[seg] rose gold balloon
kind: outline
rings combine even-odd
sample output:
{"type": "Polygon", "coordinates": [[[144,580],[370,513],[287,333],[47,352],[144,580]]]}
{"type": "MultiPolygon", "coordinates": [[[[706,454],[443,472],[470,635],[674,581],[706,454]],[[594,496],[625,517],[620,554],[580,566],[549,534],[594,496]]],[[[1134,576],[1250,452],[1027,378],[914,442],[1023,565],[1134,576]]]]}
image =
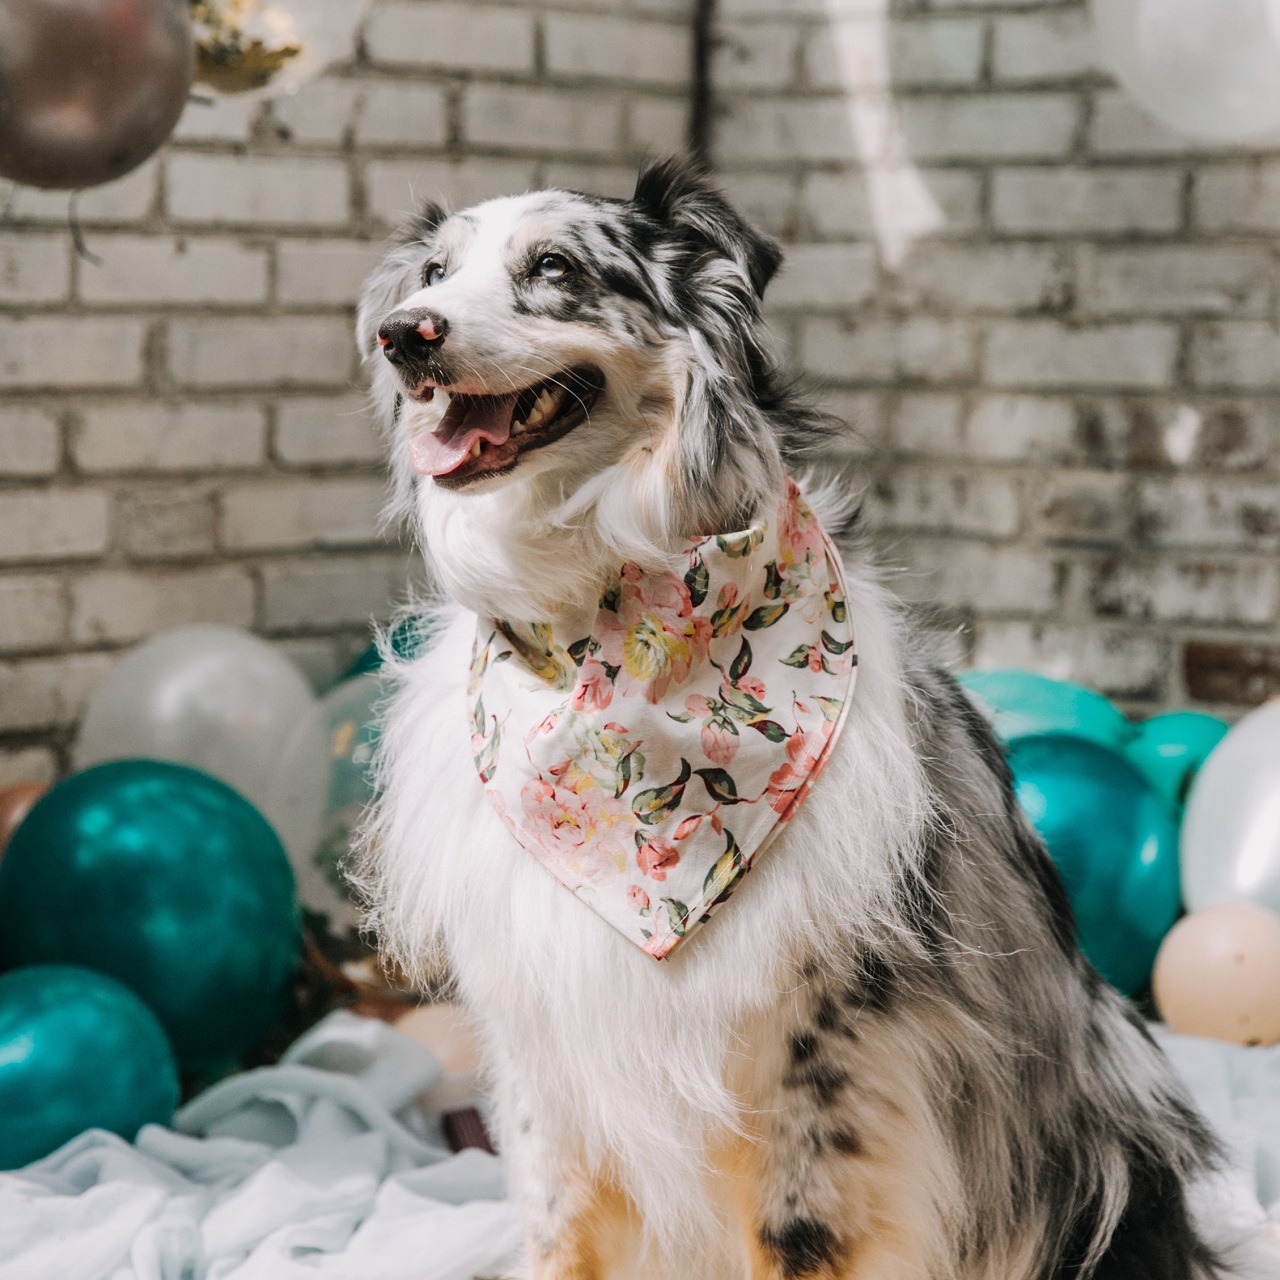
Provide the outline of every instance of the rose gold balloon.
{"type": "Polygon", "coordinates": [[[134,169],[167,139],[184,108],[193,75],[194,47],[187,0],[0,0],[0,175],[36,187],[78,189],[108,182],[134,169]]]}
{"type": "Polygon", "coordinates": [[[48,789],[48,784],[35,782],[22,782],[0,790],[0,855],[1,857],[10,839],[36,802],[48,789]]]}
{"type": "Polygon", "coordinates": [[[1209,908],[1184,918],[1168,934],[1157,957],[1153,977],[1153,994],[1162,1016],[1172,1031],[1244,1044],[1272,1044],[1280,1042],[1280,915],[1252,903],[1232,903],[1209,908]]]}

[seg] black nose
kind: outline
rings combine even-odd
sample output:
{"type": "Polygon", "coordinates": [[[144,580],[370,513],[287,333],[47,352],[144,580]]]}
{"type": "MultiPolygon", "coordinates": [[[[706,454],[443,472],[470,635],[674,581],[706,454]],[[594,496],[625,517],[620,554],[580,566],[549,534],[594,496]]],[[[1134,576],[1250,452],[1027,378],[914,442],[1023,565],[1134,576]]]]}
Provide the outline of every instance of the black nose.
{"type": "Polygon", "coordinates": [[[378,341],[386,358],[393,364],[423,364],[431,354],[442,346],[449,327],[447,321],[435,312],[423,308],[409,311],[396,311],[386,318],[378,330],[378,341]]]}

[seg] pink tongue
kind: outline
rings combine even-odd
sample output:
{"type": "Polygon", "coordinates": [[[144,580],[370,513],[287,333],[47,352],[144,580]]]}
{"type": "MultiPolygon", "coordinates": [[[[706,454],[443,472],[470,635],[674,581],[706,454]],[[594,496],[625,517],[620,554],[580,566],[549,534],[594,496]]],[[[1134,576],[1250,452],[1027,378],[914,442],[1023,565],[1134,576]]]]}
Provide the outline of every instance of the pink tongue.
{"type": "Polygon", "coordinates": [[[419,474],[437,476],[448,474],[457,469],[467,458],[474,443],[482,439],[494,445],[501,445],[509,441],[512,416],[519,392],[501,396],[471,396],[458,394],[453,396],[438,428],[431,432],[423,432],[412,438],[410,445],[412,465],[419,474]]]}

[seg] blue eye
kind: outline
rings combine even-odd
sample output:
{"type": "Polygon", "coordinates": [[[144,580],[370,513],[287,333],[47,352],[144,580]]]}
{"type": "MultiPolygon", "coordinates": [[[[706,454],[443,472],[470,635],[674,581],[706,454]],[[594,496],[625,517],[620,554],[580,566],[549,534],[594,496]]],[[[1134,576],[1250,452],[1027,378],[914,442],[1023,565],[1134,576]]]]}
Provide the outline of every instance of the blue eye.
{"type": "Polygon", "coordinates": [[[533,274],[540,278],[553,281],[558,281],[563,279],[571,273],[572,267],[568,260],[561,255],[553,253],[542,256],[536,264],[533,274]]]}
{"type": "Polygon", "coordinates": [[[444,268],[441,264],[432,262],[426,267],[423,274],[424,284],[427,286],[433,286],[438,284],[444,280],[446,274],[444,268]]]}

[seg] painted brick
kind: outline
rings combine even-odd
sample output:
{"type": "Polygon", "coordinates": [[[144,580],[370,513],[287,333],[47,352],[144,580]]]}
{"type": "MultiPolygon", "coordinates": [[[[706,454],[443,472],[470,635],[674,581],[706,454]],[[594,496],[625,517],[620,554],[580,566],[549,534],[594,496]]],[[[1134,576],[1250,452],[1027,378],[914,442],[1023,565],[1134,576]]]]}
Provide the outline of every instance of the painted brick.
{"type": "Polygon", "coordinates": [[[255,117],[261,112],[263,104],[255,95],[236,95],[208,94],[202,87],[199,98],[190,98],[172,134],[173,140],[182,142],[197,141],[246,142],[249,138],[255,117]]]}
{"type": "Polygon", "coordinates": [[[364,282],[383,253],[384,245],[368,241],[280,240],[277,250],[277,299],[285,305],[322,305],[353,306],[358,300],[364,282]]]}
{"type": "Polygon", "coordinates": [[[356,119],[372,86],[362,81],[323,77],[303,85],[296,94],[276,98],[271,103],[272,118],[277,132],[290,141],[308,144],[342,145],[353,131],[356,119]]]}
{"type": "Polygon", "coordinates": [[[67,605],[61,581],[53,576],[24,575],[20,576],[0,576],[0,652],[10,653],[53,647],[63,642],[67,624],[67,605]]]}
{"type": "Polygon", "coordinates": [[[863,19],[819,24],[811,27],[804,51],[805,67],[810,84],[826,89],[964,85],[976,83],[982,70],[983,23],[980,19],[956,18],[887,22],[880,16],[863,19]]]}
{"type": "Polygon", "coordinates": [[[1210,549],[1275,550],[1280,547],[1280,487],[1269,482],[1182,477],[1139,482],[1137,493],[1137,527],[1140,536],[1148,545],[1177,548],[1195,547],[1210,549]]]}
{"type": "MultiPolygon", "coordinates": [[[[75,206],[81,222],[86,225],[136,222],[149,214],[155,202],[159,161],[150,161],[119,180],[81,192],[75,206]]],[[[15,221],[30,219],[55,223],[65,230],[69,212],[69,196],[67,192],[20,186],[13,190],[11,212],[15,221]]]]}
{"type": "Polygon", "coordinates": [[[113,654],[76,654],[54,658],[36,658],[24,661],[0,664],[0,731],[53,729],[69,727],[78,720],[92,691],[117,661],[113,654]]]}
{"type": "Polygon", "coordinates": [[[770,284],[767,295],[769,306],[781,308],[827,309],[858,306],[871,296],[876,286],[876,255],[871,245],[794,245],[787,253],[780,273],[770,284]]]}
{"type": "Polygon", "coordinates": [[[1076,452],[1076,416],[1072,405],[1067,401],[1025,396],[985,396],[974,405],[966,425],[965,434],[969,452],[972,457],[1001,462],[1053,463],[1074,460],[1076,452]]]}
{"type": "Polygon", "coordinates": [[[621,135],[621,101],[600,94],[475,84],[466,89],[463,105],[463,131],[466,141],[505,148],[565,152],[608,152],[618,145],[621,135]]]}
{"type": "Polygon", "coordinates": [[[594,163],[587,161],[566,161],[547,164],[542,171],[542,183],[548,186],[609,196],[622,199],[629,198],[635,191],[638,170],[636,165],[617,165],[594,163]]]}
{"type": "Polygon", "coordinates": [[[71,434],[71,452],[78,470],[90,473],[145,471],[191,471],[258,467],[265,460],[265,416],[259,407],[203,403],[171,406],[145,404],[84,409],[71,434]]]}
{"type": "Polygon", "coordinates": [[[1009,537],[1016,533],[1020,524],[1018,489],[1013,481],[996,474],[920,466],[901,466],[876,488],[869,505],[878,520],[890,529],[979,535],[990,537],[1009,537]]]}
{"type": "Polygon", "coordinates": [[[275,451],[282,462],[294,466],[372,463],[382,461],[384,451],[362,397],[349,396],[282,400],[276,412],[275,451]]]}
{"type": "Polygon", "coordinates": [[[64,234],[20,235],[0,231],[0,305],[52,302],[67,298],[70,286],[70,238],[64,234]]]}
{"type": "Polygon", "coordinates": [[[1096,314],[1220,314],[1243,318],[1266,315],[1271,292],[1272,258],[1263,248],[1225,247],[1198,244],[1166,248],[1132,249],[1105,249],[1085,252],[1082,257],[1077,306],[1082,312],[1096,314]]]}
{"type": "Polygon", "coordinates": [[[993,66],[996,80],[1020,82],[1077,78],[1096,69],[1100,63],[1089,13],[1082,7],[1062,11],[1001,16],[994,25],[993,66]]]}
{"type": "Polygon", "coordinates": [[[403,556],[325,557],[321,560],[277,561],[265,565],[262,571],[266,627],[277,630],[320,631],[338,626],[366,624],[372,618],[385,618],[405,595],[409,581],[409,568],[403,556]]]}
{"type": "Polygon", "coordinates": [[[222,495],[221,545],[234,551],[363,545],[377,542],[379,518],[386,494],[382,480],[343,479],[280,482],[262,481],[228,490],[222,495]]]}
{"type": "Polygon", "coordinates": [[[581,13],[559,14],[552,12],[544,17],[544,40],[546,68],[552,75],[606,78],[612,82],[621,81],[652,83],[683,87],[689,83],[692,67],[691,31],[683,24],[638,20],[630,17],[581,13]]]}
{"type": "MultiPolygon", "coordinates": [[[[1193,137],[1165,126],[1153,118],[1129,95],[1121,90],[1099,93],[1095,99],[1088,145],[1090,151],[1099,156],[1123,156],[1137,158],[1185,156],[1200,154],[1220,154],[1231,145],[1193,137]]],[[[1256,145],[1274,148],[1278,138],[1259,140],[1256,145]]]]}
{"type": "Polygon", "coordinates": [[[349,214],[347,165],[336,159],[289,156],[258,157],[197,154],[170,155],[167,165],[168,208],[174,219],[185,223],[267,225],[273,224],[330,225],[345,223],[349,214]]]}
{"type": "Polygon", "coordinates": [[[1170,232],[1180,225],[1182,174],[1176,170],[1090,170],[1067,168],[998,169],[993,178],[992,215],[995,226],[1004,231],[1047,233],[1095,233],[1170,232]]]}
{"type": "Polygon", "coordinates": [[[116,520],[120,531],[119,538],[129,559],[135,562],[188,560],[210,556],[215,550],[215,508],[213,495],[207,488],[179,486],[168,480],[163,486],[123,492],[118,498],[116,520]]]}
{"type": "Polygon", "coordinates": [[[142,376],[142,350],[146,327],[134,319],[36,316],[11,318],[0,317],[0,388],[127,386],[137,383],[142,376]]]}
{"type": "Polygon", "coordinates": [[[27,747],[14,750],[0,750],[0,787],[7,787],[20,782],[53,782],[58,774],[57,760],[51,749],[44,747],[27,747]]]}
{"type": "Polygon", "coordinates": [[[534,161],[474,158],[456,162],[405,160],[372,161],[365,165],[366,204],[370,213],[388,225],[399,224],[428,200],[442,201],[451,208],[464,208],[491,197],[524,192],[537,186],[534,161]]]}
{"type": "Polygon", "coordinates": [[[1079,544],[1115,543],[1124,539],[1128,532],[1131,507],[1127,477],[1115,474],[1061,470],[1042,478],[1035,484],[1029,505],[1029,528],[1032,533],[1047,539],[1079,544]]]}
{"type": "Polygon", "coordinates": [[[849,108],[844,102],[833,98],[796,101],[767,99],[743,100],[733,103],[720,120],[713,142],[716,165],[746,162],[858,160],[849,108]]]}
{"type": "Polygon", "coordinates": [[[896,305],[912,309],[1008,312],[1060,308],[1067,297],[1071,274],[1070,255],[1062,249],[1039,245],[1000,244],[992,247],[923,242],[913,247],[893,278],[896,305]]]}
{"type": "Polygon", "coordinates": [[[1280,161],[1206,165],[1197,171],[1193,194],[1193,219],[1197,226],[1209,231],[1237,231],[1269,234],[1280,231],[1280,161]]]}
{"type": "Polygon", "coordinates": [[[1233,387],[1259,389],[1280,387],[1280,333],[1267,322],[1215,322],[1197,329],[1193,337],[1191,352],[1191,376],[1196,385],[1208,387],[1233,387]]]}
{"type": "Polygon", "coordinates": [[[1240,706],[1256,706],[1280,694],[1280,647],[1234,642],[1191,641],[1185,645],[1183,653],[1183,677],[1190,696],[1202,702],[1240,706]]]}
{"type": "Polygon", "coordinates": [[[1073,96],[1054,93],[1010,94],[905,98],[898,105],[907,156],[915,160],[990,159],[1041,159],[1065,157],[1070,150],[1078,124],[1079,104],[1073,96]]]}
{"type": "Polygon", "coordinates": [[[1177,346],[1177,331],[1172,325],[1143,323],[1072,328],[1050,320],[993,323],[987,337],[983,375],[992,386],[1060,388],[1076,386],[1106,388],[1161,388],[1171,381],[1177,346]]]}
{"type": "Polygon", "coordinates": [[[356,139],[363,144],[420,148],[440,147],[448,140],[448,103],[444,91],[439,87],[408,82],[389,81],[369,85],[365,91],[363,104],[356,127],[356,139]]]}
{"type": "Polygon", "coordinates": [[[731,201],[754,226],[771,234],[790,240],[796,238],[799,228],[798,182],[788,175],[735,170],[716,172],[716,178],[731,201]]]}
{"type": "Polygon", "coordinates": [[[836,419],[844,427],[827,447],[827,451],[839,459],[864,456],[880,443],[883,415],[881,397],[874,393],[827,387],[823,387],[817,398],[818,408],[836,419]]]}
{"type": "Polygon", "coordinates": [[[201,387],[232,386],[344,385],[350,380],[353,354],[349,323],[344,317],[327,318],[293,317],[287,320],[261,318],[173,320],[169,324],[168,369],[175,382],[201,387]]]}
{"type": "Polygon", "coordinates": [[[1157,696],[1163,688],[1170,665],[1165,642],[1151,634],[1135,630],[1117,630],[1015,621],[999,622],[980,622],[975,625],[974,665],[980,668],[1028,668],[1056,678],[1077,681],[1111,696],[1139,698],[1157,696]]]}
{"type": "Polygon", "coordinates": [[[632,151],[649,154],[678,153],[686,150],[689,120],[689,105],[684,98],[662,98],[646,97],[633,100],[630,111],[627,133],[628,144],[632,151]]]}
{"type": "Polygon", "coordinates": [[[267,250],[230,241],[207,238],[103,235],[96,238],[93,251],[99,262],[83,262],[80,269],[79,296],[93,303],[250,304],[265,301],[267,294],[267,250]]]}
{"type": "Polygon", "coordinates": [[[980,543],[951,541],[923,542],[916,540],[907,547],[908,574],[895,580],[895,588],[908,600],[960,610],[975,609],[984,614],[1044,615],[1051,612],[1060,601],[1061,573],[1055,558],[1047,553],[1019,547],[995,547],[980,543]]]}
{"type": "Polygon", "coordinates": [[[737,22],[723,25],[716,33],[711,76],[713,85],[720,94],[746,88],[779,88],[792,84],[797,76],[800,44],[800,30],[794,22],[737,22]]]}
{"type": "Polygon", "coordinates": [[[400,66],[415,66],[468,71],[532,71],[534,54],[534,17],[528,10],[453,3],[392,3],[381,3],[373,13],[364,37],[369,56],[376,62],[400,66]]]}
{"type": "Polygon", "coordinates": [[[945,381],[973,376],[976,356],[975,334],[966,324],[923,317],[911,317],[901,321],[871,320],[853,325],[841,320],[814,319],[804,322],[801,333],[801,356],[804,369],[819,376],[846,381],[864,379],[889,381],[900,378],[917,379],[928,382],[945,381]]]}
{"type": "Polygon", "coordinates": [[[1124,440],[1122,459],[1135,468],[1197,468],[1215,471],[1267,470],[1280,452],[1280,413],[1273,404],[1231,400],[1197,403],[1159,398],[1113,406],[1093,406],[1093,411],[1105,418],[1119,419],[1101,427],[1108,434],[1124,440]]]}
{"type": "Polygon", "coordinates": [[[0,406],[0,478],[46,476],[56,471],[59,464],[61,443],[59,426],[54,420],[39,411],[13,406],[0,406]]]}
{"type": "Polygon", "coordinates": [[[106,495],[97,490],[53,490],[0,492],[0,562],[76,558],[98,555],[106,549],[108,536],[108,503],[106,495]]]}
{"type": "Polygon", "coordinates": [[[1274,564],[1257,562],[1232,563],[1128,560],[1111,560],[1097,567],[1091,589],[1092,602],[1099,615],[1148,622],[1262,625],[1273,621],[1280,601],[1280,572],[1274,564]]]}
{"type": "MultiPolygon", "coordinates": [[[[806,218],[820,236],[860,236],[874,234],[875,222],[871,206],[871,190],[866,170],[849,173],[831,173],[815,172],[807,175],[803,184],[803,206],[806,218]]],[[[976,229],[980,221],[981,185],[977,174],[956,170],[932,169],[901,171],[886,169],[878,173],[879,187],[891,196],[904,188],[911,190],[921,183],[929,206],[930,219],[939,231],[964,231],[976,229]],[[903,172],[913,175],[910,184],[894,179],[903,172]]],[[[899,211],[891,201],[881,216],[887,221],[900,220],[899,211]]]]}
{"type": "Polygon", "coordinates": [[[965,451],[962,434],[963,402],[960,396],[933,394],[908,394],[898,398],[891,411],[890,421],[893,438],[897,449],[904,453],[938,457],[961,457],[965,451]]]}
{"type": "Polygon", "coordinates": [[[244,627],[252,625],[254,610],[254,585],[248,571],[235,566],[157,573],[107,571],[90,574],[77,580],[72,587],[72,637],[79,644],[119,643],[137,640],[170,627],[202,623],[216,623],[244,627]]]}

